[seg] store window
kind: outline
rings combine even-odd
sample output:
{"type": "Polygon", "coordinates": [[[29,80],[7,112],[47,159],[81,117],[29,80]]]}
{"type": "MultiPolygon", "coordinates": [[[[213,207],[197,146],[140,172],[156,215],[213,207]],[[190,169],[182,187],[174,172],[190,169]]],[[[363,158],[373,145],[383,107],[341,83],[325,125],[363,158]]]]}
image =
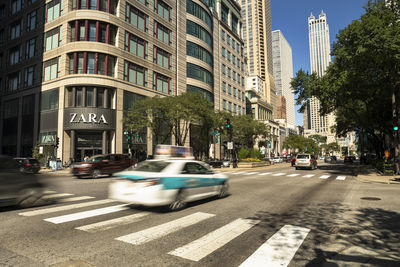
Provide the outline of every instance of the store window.
{"type": "Polygon", "coordinates": [[[49,90],[41,92],[41,111],[54,110],[58,109],[59,95],[59,89],[57,88],[55,89],[49,90]]]}
{"type": "Polygon", "coordinates": [[[125,34],[125,44],[124,49],[135,55],[143,58],[147,58],[147,56],[148,42],[141,38],[126,31],[125,34]]]}
{"type": "Polygon", "coordinates": [[[147,68],[142,67],[142,66],[132,63],[128,61],[124,61],[124,80],[128,81],[141,86],[147,86],[147,68]]]}

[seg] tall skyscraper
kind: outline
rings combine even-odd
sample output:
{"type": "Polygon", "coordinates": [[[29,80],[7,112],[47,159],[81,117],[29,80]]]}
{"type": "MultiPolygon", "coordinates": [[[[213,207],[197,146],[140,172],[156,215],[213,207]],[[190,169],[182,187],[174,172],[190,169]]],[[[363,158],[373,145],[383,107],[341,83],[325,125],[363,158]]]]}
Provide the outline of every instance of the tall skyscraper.
{"type": "Polygon", "coordinates": [[[238,0],[242,8],[243,30],[243,37],[245,45],[245,52],[247,59],[247,72],[249,76],[256,77],[261,77],[264,81],[264,95],[260,96],[263,101],[256,103],[252,102],[253,110],[260,110],[269,114],[272,115],[273,109],[276,99],[275,84],[273,76],[272,40],[272,34],[270,0],[238,0]]]}
{"type": "Polygon", "coordinates": [[[294,94],[291,89],[290,83],[293,76],[292,50],[290,45],[280,30],[276,30],[272,32],[273,65],[274,75],[276,87],[276,91],[278,96],[283,96],[286,101],[286,108],[285,113],[278,114],[275,118],[282,119],[286,119],[287,125],[294,127],[295,125],[295,113],[294,98],[294,94]],[[286,118],[282,118],[282,114],[286,114],[286,118]]]}
{"type": "MultiPolygon", "coordinates": [[[[311,72],[316,72],[319,76],[323,76],[328,66],[331,61],[330,50],[329,27],[327,23],[327,19],[326,14],[322,11],[317,19],[311,14],[308,19],[309,31],[309,40],[310,58],[311,72]]],[[[307,101],[307,109],[304,115],[306,121],[305,125],[305,132],[312,134],[324,134],[334,140],[333,134],[330,127],[336,122],[333,114],[321,116],[319,111],[320,107],[320,103],[318,99],[313,97],[307,101]]]]}

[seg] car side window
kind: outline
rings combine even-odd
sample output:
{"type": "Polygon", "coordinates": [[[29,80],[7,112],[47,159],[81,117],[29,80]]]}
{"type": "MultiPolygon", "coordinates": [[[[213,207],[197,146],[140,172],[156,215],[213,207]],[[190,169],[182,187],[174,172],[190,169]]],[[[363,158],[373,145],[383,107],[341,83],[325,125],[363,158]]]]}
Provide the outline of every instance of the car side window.
{"type": "Polygon", "coordinates": [[[191,162],[187,162],[189,163],[186,163],[182,171],[183,174],[205,174],[209,173],[209,170],[205,167],[197,163],[191,162]]]}

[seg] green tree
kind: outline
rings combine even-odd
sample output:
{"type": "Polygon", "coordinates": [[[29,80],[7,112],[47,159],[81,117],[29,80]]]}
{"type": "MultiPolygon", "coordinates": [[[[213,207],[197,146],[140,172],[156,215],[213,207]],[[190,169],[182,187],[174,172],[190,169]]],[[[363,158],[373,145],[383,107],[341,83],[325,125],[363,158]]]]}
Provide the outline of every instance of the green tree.
{"type": "Polygon", "coordinates": [[[315,154],[313,153],[318,153],[318,146],[316,142],[313,139],[298,135],[289,135],[283,143],[283,147],[287,149],[291,149],[296,150],[301,153],[305,152],[315,154]]]}
{"type": "Polygon", "coordinates": [[[305,100],[313,96],[320,100],[322,116],[335,111],[336,117],[336,135],[342,136],[351,131],[362,131],[369,136],[369,141],[373,142],[378,154],[382,155],[384,150],[391,147],[395,142],[393,130],[393,109],[399,116],[400,74],[400,14],[399,10],[400,0],[390,0],[391,5],[386,5],[380,1],[369,1],[365,8],[365,12],[360,19],[355,20],[338,34],[331,53],[334,58],[323,77],[318,77],[315,73],[310,74],[300,70],[296,75],[291,84],[294,91],[298,95],[297,104],[303,105],[300,110],[304,110],[305,100]],[[392,96],[396,101],[392,106],[392,96]]]}

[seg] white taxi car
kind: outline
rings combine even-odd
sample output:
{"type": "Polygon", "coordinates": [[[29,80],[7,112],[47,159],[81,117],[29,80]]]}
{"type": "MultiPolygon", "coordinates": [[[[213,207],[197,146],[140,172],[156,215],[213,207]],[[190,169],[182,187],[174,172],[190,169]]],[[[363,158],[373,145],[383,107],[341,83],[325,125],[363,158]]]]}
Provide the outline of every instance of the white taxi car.
{"type": "Polygon", "coordinates": [[[148,160],[138,164],[137,168],[131,168],[119,173],[115,174],[116,178],[109,184],[109,197],[122,202],[139,205],[150,206],[167,206],[172,211],[179,210],[185,207],[187,202],[193,201],[206,198],[213,196],[224,197],[228,195],[228,178],[223,174],[213,172],[208,165],[200,161],[189,159],[162,159],[160,160],[148,160]]]}

